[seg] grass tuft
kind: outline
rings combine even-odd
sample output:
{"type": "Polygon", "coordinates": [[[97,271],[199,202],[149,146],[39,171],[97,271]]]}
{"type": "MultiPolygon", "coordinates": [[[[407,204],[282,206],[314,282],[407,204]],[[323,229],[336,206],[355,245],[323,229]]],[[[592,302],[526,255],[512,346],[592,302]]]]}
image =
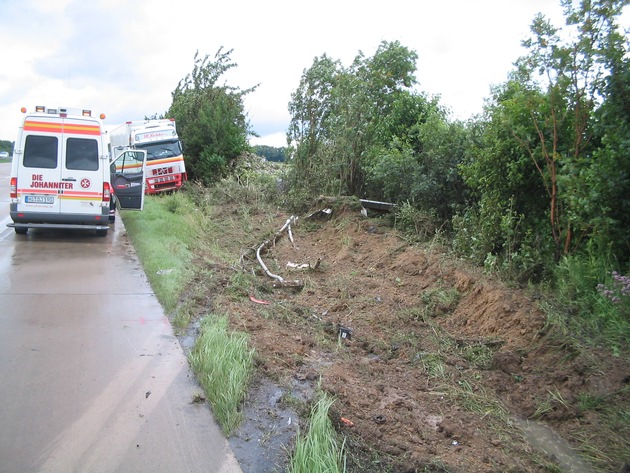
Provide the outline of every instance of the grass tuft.
{"type": "Polygon", "coordinates": [[[330,396],[323,394],[313,408],[311,414],[308,432],[304,435],[298,435],[290,466],[290,473],[334,473],[346,471],[344,448],[344,443],[340,443],[336,432],[329,418],[329,411],[334,401],[330,396]]]}
{"type": "Polygon", "coordinates": [[[189,356],[191,366],[203,388],[209,402],[212,406],[215,417],[225,433],[229,434],[238,426],[242,419],[240,406],[246,395],[247,390],[254,368],[254,350],[248,348],[248,337],[245,333],[228,332],[228,318],[209,315],[203,319],[200,329],[201,333],[196,342],[189,356]]]}

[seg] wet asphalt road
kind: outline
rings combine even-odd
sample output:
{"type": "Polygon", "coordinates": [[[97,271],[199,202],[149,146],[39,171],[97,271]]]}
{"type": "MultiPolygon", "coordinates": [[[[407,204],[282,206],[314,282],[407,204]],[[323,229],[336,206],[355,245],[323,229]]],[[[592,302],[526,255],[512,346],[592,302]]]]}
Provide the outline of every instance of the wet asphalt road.
{"type": "Polygon", "coordinates": [[[27,472],[241,472],[240,468],[207,405],[193,403],[194,395],[200,392],[169,322],[152,292],[132,247],[125,242],[123,223],[119,218],[105,239],[92,233],[30,230],[26,236],[17,235],[8,227],[8,164],[0,164],[0,472],[14,473],[27,472]]]}

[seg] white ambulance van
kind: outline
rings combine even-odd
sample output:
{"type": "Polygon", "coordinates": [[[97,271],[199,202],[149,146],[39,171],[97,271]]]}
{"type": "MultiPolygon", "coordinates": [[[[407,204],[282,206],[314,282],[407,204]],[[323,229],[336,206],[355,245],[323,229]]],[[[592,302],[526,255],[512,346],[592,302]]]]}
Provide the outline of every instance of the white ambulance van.
{"type": "Polygon", "coordinates": [[[49,108],[40,105],[31,114],[23,107],[24,117],[14,147],[10,184],[10,216],[13,222],[6,224],[20,234],[26,234],[29,228],[49,228],[95,230],[97,235],[106,236],[117,200],[119,208],[142,210],[144,191],[144,168],[146,161],[146,152],[137,150],[125,152],[118,157],[115,163],[110,163],[102,121],[105,117],[93,117],[90,110],[67,108],[49,108]],[[116,189],[111,185],[116,181],[116,189]]]}

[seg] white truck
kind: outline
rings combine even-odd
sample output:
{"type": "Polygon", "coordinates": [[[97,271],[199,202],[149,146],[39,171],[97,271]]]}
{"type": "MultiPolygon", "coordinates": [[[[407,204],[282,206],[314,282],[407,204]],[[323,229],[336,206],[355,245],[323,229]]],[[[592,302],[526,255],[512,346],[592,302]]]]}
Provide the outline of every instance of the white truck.
{"type": "Polygon", "coordinates": [[[182,146],[177,134],[175,119],[153,119],[140,121],[130,121],[117,127],[109,132],[111,158],[115,159],[122,151],[130,149],[143,150],[147,152],[145,193],[152,194],[179,189],[187,179],[182,146]]]}
{"type": "Polygon", "coordinates": [[[29,228],[95,230],[97,235],[105,236],[114,217],[116,201],[120,208],[141,210],[143,205],[146,152],[139,150],[128,150],[118,154],[116,162],[111,163],[105,145],[105,133],[102,123],[105,116],[95,117],[90,110],[65,107],[54,108],[38,105],[33,113],[22,107],[24,117],[20,126],[14,148],[10,181],[10,216],[13,222],[6,224],[20,234],[26,234],[29,228]]]}

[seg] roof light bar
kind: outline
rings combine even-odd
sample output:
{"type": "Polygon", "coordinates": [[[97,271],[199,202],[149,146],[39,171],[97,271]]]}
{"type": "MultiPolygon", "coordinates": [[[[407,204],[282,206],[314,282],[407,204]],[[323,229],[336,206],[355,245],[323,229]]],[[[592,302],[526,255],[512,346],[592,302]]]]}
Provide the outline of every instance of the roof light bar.
{"type": "MultiPolygon", "coordinates": [[[[35,108],[35,112],[40,113],[47,113],[53,115],[59,114],[63,117],[67,117],[69,115],[78,114],[80,110],[82,116],[87,117],[92,117],[92,110],[89,109],[79,109],[63,107],[59,108],[47,108],[46,106],[38,105],[35,108]]],[[[20,109],[22,113],[27,113],[27,107],[23,107],[20,109]]],[[[101,113],[99,117],[102,121],[106,118],[105,114],[101,113]]]]}

